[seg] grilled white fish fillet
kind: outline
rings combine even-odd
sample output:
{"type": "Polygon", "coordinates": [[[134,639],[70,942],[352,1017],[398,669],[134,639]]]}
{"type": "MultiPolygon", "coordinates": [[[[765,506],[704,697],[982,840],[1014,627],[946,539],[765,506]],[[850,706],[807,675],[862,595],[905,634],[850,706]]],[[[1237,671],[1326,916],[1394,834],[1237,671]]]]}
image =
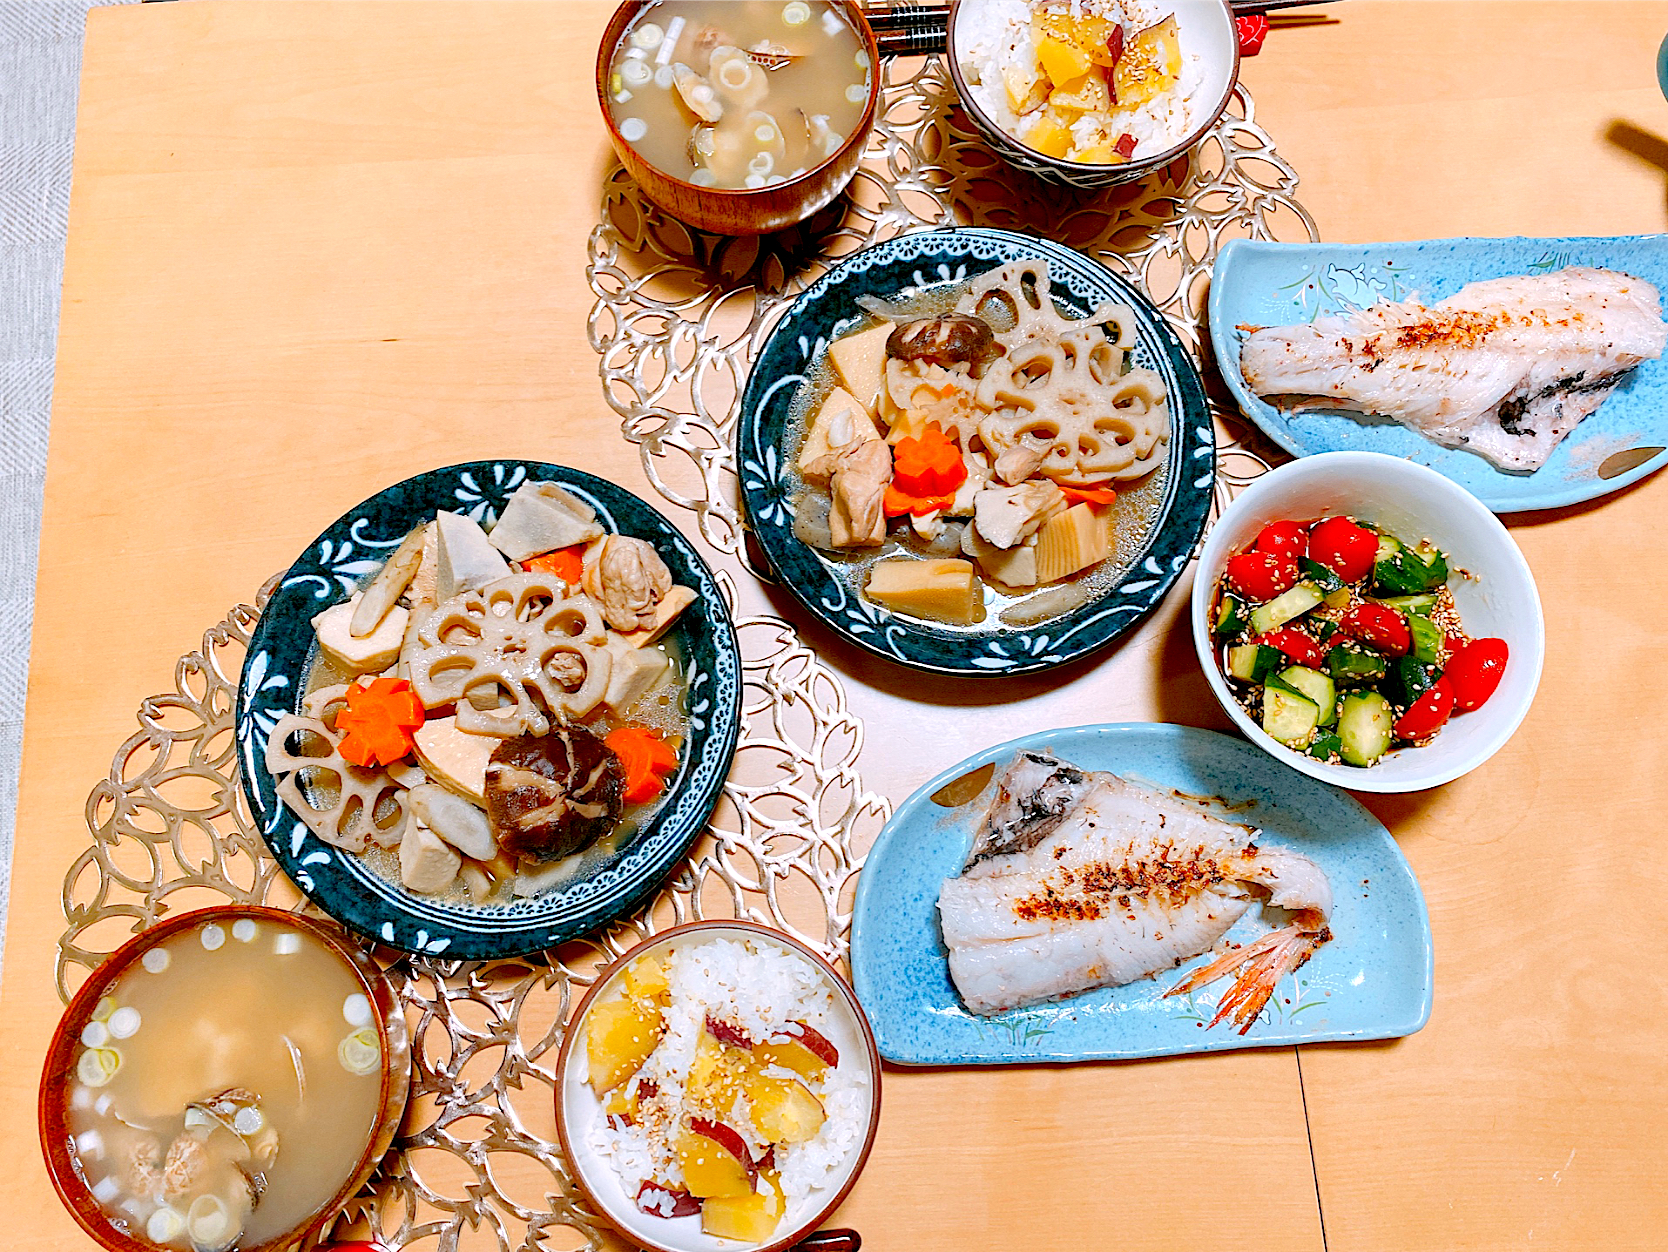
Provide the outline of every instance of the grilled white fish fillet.
{"type": "Polygon", "coordinates": [[[1003,771],[997,794],[962,874],[944,882],[938,903],[952,980],[969,1010],[986,1015],[1107,985],[1120,985],[1175,966],[1211,948],[1259,898],[1299,913],[1295,923],[1229,955],[1185,984],[1190,991],[1236,966],[1245,967],[1216,1020],[1231,1014],[1247,1029],[1282,975],[1301,964],[1329,935],[1324,926],[1333,900],[1323,871],[1302,854],[1257,846],[1255,830],[1213,817],[1184,799],[1133,784],[1110,774],[1083,772],[1044,753],[1022,753],[1003,771]],[[1034,815],[1048,809],[1040,836],[1034,815]],[[1061,796],[1069,797],[1069,808],[1059,813],[1061,796]]]}
{"type": "Polygon", "coordinates": [[[1660,356],[1668,336],[1656,288],[1640,278],[1604,269],[1573,267],[1552,273],[1477,281],[1430,308],[1411,302],[1380,304],[1353,314],[1318,317],[1312,324],[1254,329],[1243,345],[1240,369],[1256,394],[1287,409],[1342,409],[1385,416],[1444,446],[1469,449],[1507,471],[1532,472],[1543,464],[1561,439],[1602,403],[1625,374],[1640,363],[1660,356]]]}

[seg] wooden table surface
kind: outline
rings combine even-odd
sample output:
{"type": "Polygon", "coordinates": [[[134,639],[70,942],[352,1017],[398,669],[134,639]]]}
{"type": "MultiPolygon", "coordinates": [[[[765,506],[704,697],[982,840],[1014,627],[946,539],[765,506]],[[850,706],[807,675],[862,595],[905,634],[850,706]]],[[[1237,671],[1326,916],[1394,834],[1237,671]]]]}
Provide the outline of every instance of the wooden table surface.
{"type": "MultiPolygon", "coordinates": [[[[343,509],[394,479],[438,464],[490,455],[581,464],[648,495],[636,455],[603,402],[586,328],[585,246],[610,160],[588,74],[606,3],[470,0],[266,4],[201,1],[93,11],[83,81],[0,1029],[1,1197],[18,1250],[89,1246],[52,1199],[36,1147],[33,1110],[40,1058],[59,1007],[51,978],[65,869],[86,840],[82,807],[145,696],[171,685],[174,660],[343,509]]],[[[1016,1247],[1381,1249],[1660,1248],[1668,1225],[1668,1056],[1663,1030],[1668,740],[1652,712],[1668,703],[1661,526],[1668,480],[1660,476],[1601,503],[1513,521],[1546,604],[1549,661],[1536,706],[1510,745],[1473,775],[1427,795],[1365,799],[1399,839],[1427,894],[1436,944],[1435,1010],[1427,1029],[1405,1041],[1114,1064],[979,1071],[888,1072],[881,1137],[842,1215],[878,1251],[1016,1247]]],[[[1274,34],[1243,75],[1327,240],[1481,234],[1610,234],[1664,230],[1668,112],[1651,75],[1668,3],[1353,3],[1329,22],[1274,34]]],[[[1165,720],[1222,728],[1178,616],[1186,585],[1129,642],[1063,677],[912,704],[900,671],[834,654],[867,731],[864,784],[896,800],[973,748],[1029,730],[1096,720],[1165,720]]]]}

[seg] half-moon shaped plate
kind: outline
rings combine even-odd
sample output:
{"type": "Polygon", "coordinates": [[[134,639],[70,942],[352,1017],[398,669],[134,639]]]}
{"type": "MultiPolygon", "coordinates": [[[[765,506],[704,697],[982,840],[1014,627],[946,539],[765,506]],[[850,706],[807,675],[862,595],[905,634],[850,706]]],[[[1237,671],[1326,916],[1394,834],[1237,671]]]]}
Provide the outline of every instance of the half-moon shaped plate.
{"type": "MultiPolygon", "coordinates": [[[[896,810],[867,857],[857,887],[851,948],[854,985],[886,1060],[909,1065],[1014,1064],[1136,1058],[1326,1041],[1393,1038],[1419,1031],[1431,1010],[1433,959],[1427,910],[1413,873],[1384,826],[1351,796],[1298,774],[1241,740],[1218,733],[1168,724],[1107,724],[1041,732],[979,752],[924,785],[896,810]],[[1230,1023],[1208,1027],[1227,979],[1185,996],[1165,996],[1203,956],[1152,978],[986,1017],[965,1010],[951,983],[935,905],[942,881],[959,873],[992,796],[991,785],[959,808],[942,808],[931,797],[946,785],[994,762],[998,770],[1020,749],[1046,749],[1076,765],[1218,801],[1224,818],[1260,827],[1259,841],[1300,851],[1322,867],[1334,891],[1333,938],[1281,986],[1243,1037],[1230,1023]]],[[[1228,932],[1230,940],[1244,944],[1270,928],[1255,907],[1228,932]]]]}

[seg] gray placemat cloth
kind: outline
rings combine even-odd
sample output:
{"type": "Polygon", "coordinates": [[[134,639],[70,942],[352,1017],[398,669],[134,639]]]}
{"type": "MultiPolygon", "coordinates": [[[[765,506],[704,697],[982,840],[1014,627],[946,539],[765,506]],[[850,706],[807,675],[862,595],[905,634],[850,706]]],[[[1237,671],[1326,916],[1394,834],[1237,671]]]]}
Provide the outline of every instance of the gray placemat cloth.
{"type": "Polygon", "coordinates": [[[34,589],[71,172],[78,85],[86,10],[96,4],[131,0],[0,0],[0,918],[8,902],[34,589]]]}

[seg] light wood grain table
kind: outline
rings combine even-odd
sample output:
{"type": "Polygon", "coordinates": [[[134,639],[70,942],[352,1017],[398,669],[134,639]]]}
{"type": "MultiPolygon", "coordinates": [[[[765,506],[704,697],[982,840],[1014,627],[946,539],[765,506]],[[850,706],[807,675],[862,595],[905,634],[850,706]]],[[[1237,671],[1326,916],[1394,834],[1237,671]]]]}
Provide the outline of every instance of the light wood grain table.
{"type": "MultiPolygon", "coordinates": [[[[637,458],[604,403],[586,330],[585,246],[609,161],[588,67],[609,6],[588,2],[234,3],[200,0],[92,12],[83,83],[0,1032],[5,1129],[0,1194],[15,1249],[87,1247],[50,1194],[34,1139],[38,1063],[59,1008],[51,977],[65,869],[85,840],[81,809],[145,695],[169,686],[174,660],[343,509],[391,481],[434,465],[492,455],[584,465],[648,496],[637,458]]],[[[1413,862],[1430,904],[1437,954],[1434,1015],[1410,1040],[1116,1064],[979,1071],[888,1072],[883,1127],[868,1169],[841,1214],[876,1250],[993,1248],[1260,1249],[1656,1248],[1668,1238],[1668,1047],[1664,1043],[1668,758],[1663,529],[1668,481],[1660,476],[1603,502],[1514,522],[1546,604],[1549,662],[1536,706],[1511,744],[1477,773],[1428,795],[1367,799],[1413,862]]],[[[1331,22],[1274,34],[1243,75],[1328,240],[1662,231],[1668,114],[1651,75],[1668,3],[1381,3],[1353,0],[1331,22]]],[[[1063,676],[912,703],[901,671],[836,654],[868,734],[864,784],[895,799],[976,747],[1029,730],[1096,720],[1168,720],[1223,729],[1178,617],[1184,587],[1130,640],[1063,676]]]]}

